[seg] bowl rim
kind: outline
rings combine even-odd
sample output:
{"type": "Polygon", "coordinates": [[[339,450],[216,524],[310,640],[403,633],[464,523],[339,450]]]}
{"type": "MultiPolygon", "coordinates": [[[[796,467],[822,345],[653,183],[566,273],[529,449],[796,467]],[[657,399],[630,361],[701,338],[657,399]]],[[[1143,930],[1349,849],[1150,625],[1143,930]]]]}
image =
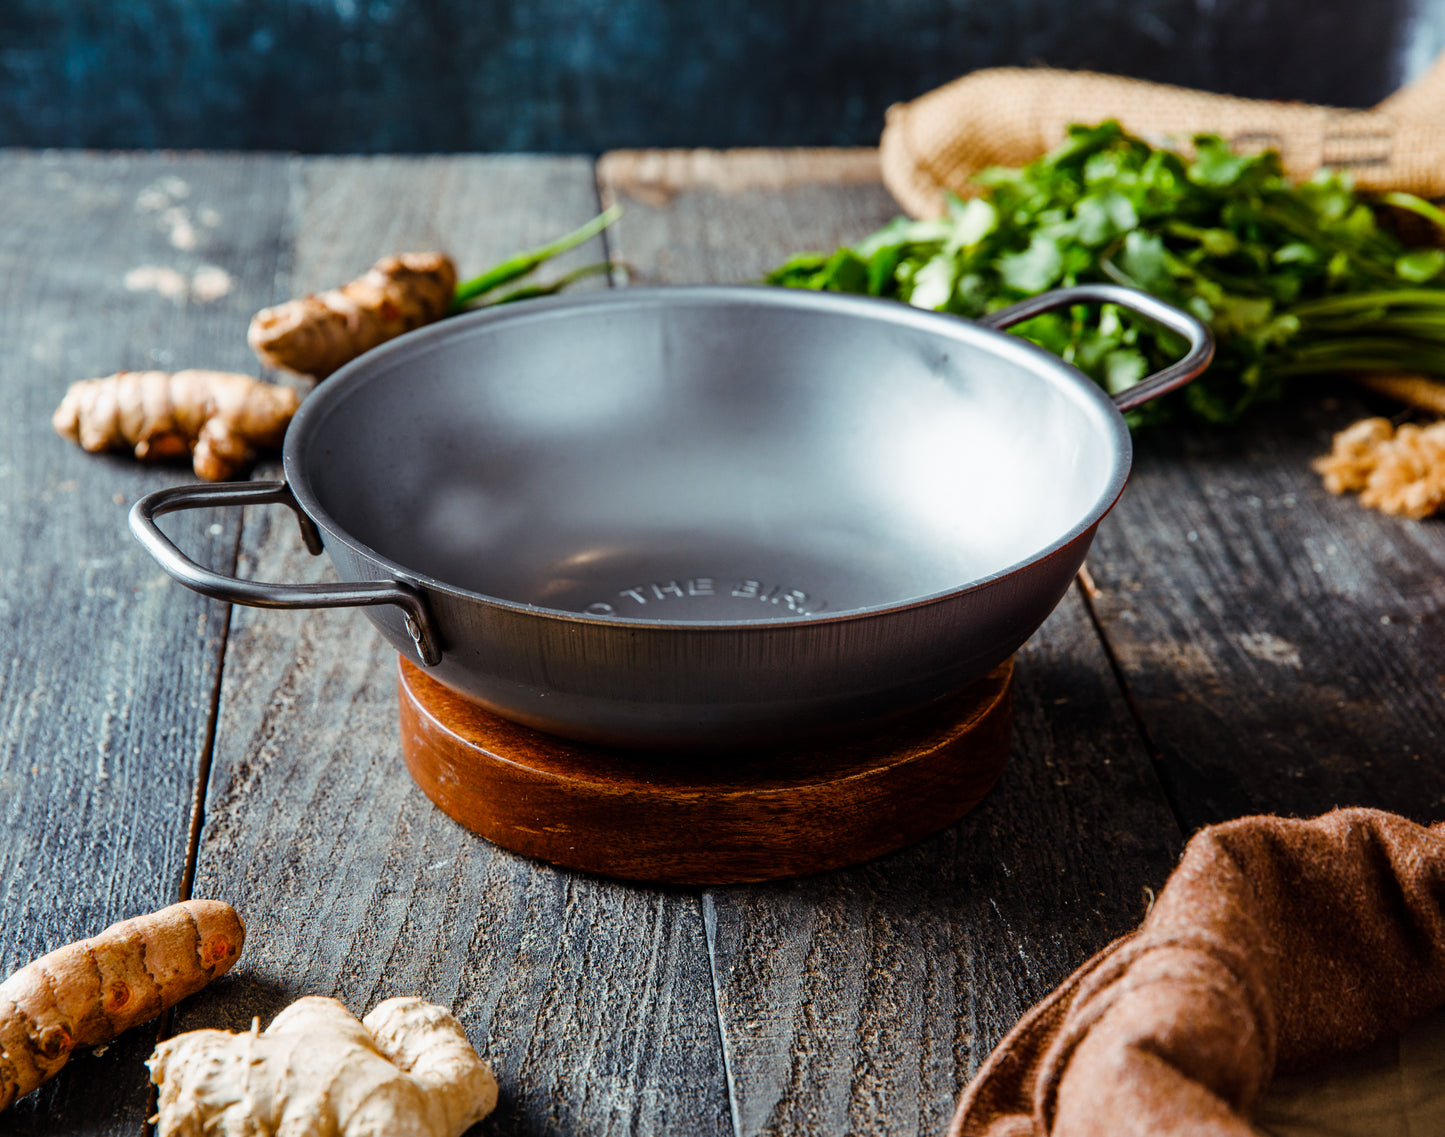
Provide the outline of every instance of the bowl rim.
{"type": "Polygon", "coordinates": [[[1077,368],[1030,342],[960,316],[918,308],[891,299],[748,284],[635,286],[602,289],[485,308],[449,317],[394,338],[351,361],[323,381],[301,402],[283,442],[282,464],[285,480],[299,505],[327,536],[347,546],[355,555],[415,588],[532,617],[635,632],[676,629],[704,632],[813,627],[857,621],[944,603],[986,588],[1056,554],[1091,533],[1122,495],[1132,466],[1132,441],[1126,422],[1110,397],[1077,368]],[[395,364],[395,358],[432,351],[454,339],[477,334],[494,325],[563,319],[573,312],[608,308],[673,307],[679,306],[738,305],[847,315],[915,329],[991,350],[1049,378],[1103,430],[1100,442],[1114,457],[1102,489],[1076,522],[1028,556],[958,586],[897,601],[816,614],[725,620],[691,620],[591,614],[524,603],[459,587],[411,568],[380,553],[348,532],[322,505],[306,474],[305,451],[307,441],[345,401],[395,364]]]}

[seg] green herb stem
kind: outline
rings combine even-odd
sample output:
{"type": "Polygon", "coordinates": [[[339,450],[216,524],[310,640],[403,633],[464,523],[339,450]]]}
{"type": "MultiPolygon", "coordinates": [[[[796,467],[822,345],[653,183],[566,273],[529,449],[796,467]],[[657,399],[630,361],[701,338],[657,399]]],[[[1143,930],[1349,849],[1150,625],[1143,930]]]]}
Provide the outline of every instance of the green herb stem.
{"type": "Polygon", "coordinates": [[[1292,310],[1303,319],[1319,316],[1329,316],[1371,311],[1388,307],[1416,306],[1435,309],[1445,312],[1445,289],[1417,289],[1369,290],[1358,293],[1329,296],[1297,303],[1292,310]]]}
{"type": "Polygon", "coordinates": [[[605,261],[588,264],[572,270],[547,283],[524,286],[508,291],[491,302],[492,306],[554,295],[579,280],[592,276],[606,274],[619,266],[615,262],[605,261]]]}
{"type": "Polygon", "coordinates": [[[1395,191],[1383,193],[1381,200],[1386,204],[1412,212],[1445,230],[1445,213],[1432,203],[1412,194],[1395,191]]]}
{"type": "MultiPolygon", "coordinates": [[[[1434,314],[1419,314],[1408,312],[1396,314],[1387,309],[1382,309],[1379,314],[1341,319],[1325,319],[1315,318],[1301,319],[1301,329],[1305,334],[1326,336],[1355,334],[1364,331],[1433,338],[1445,344],[1445,310],[1434,314]]],[[[1292,312],[1297,318],[1298,312],[1292,312]]]]}
{"type": "Polygon", "coordinates": [[[457,286],[453,299],[452,310],[457,311],[491,291],[526,275],[547,261],[574,248],[595,236],[614,222],[621,214],[621,207],[614,205],[575,230],[547,244],[517,254],[491,267],[481,274],[457,286]]]}

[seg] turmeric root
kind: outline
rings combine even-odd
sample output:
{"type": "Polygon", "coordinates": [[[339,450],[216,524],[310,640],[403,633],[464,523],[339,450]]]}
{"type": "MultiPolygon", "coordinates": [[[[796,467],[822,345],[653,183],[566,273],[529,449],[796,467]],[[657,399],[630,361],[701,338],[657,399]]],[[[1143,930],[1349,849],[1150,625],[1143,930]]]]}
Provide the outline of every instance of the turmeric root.
{"type": "Polygon", "coordinates": [[[256,449],[278,447],[299,401],[295,391],[239,374],[202,370],[185,370],[173,373],[153,371],[124,372],[72,384],[51,421],[56,431],[90,451],[131,448],[138,459],[155,460],[191,455],[194,473],[205,480],[223,480],[237,475],[254,458],[256,449]]]}
{"type": "Polygon", "coordinates": [[[444,1009],[412,997],[385,1000],[360,1022],[336,999],[306,996],[283,1010],[263,1033],[255,1020],[248,1034],[199,1029],[160,1043],[150,1060],[151,1079],[159,1088],[157,1131],[159,1137],[221,1137],[276,1133],[332,1134],[336,1137],[457,1137],[496,1106],[498,1088],[489,1066],[476,1054],[458,1021],[444,1009]]]}
{"type": "Polygon", "coordinates": [[[247,340],[266,365],[323,379],[350,360],[392,338],[445,316],[452,306],[457,278],[452,260],[440,252],[414,252],[379,260],[366,274],[336,289],[311,295],[260,311],[251,321],[247,340]]]}
{"type": "Polygon", "coordinates": [[[110,926],[94,938],[67,945],[15,972],[0,987],[0,1111],[35,1089],[63,1067],[74,1049],[98,1046],[126,1030],[152,1018],[228,970],[238,957],[244,938],[244,926],[231,906],[215,900],[192,900],[110,926]]]}
{"type": "Polygon", "coordinates": [[[1445,382],[1420,374],[1385,373],[1355,376],[1356,382],[1377,394],[1397,401],[1407,406],[1436,414],[1445,414],[1445,382]]]}
{"type": "Polygon", "coordinates": [[[1389,513],[1423,520],[1445,506],[1445,420],[1422,427],[1407,423],[1396,429],[1387,418],[1366,418],[1335,434],[1331,453],[1313,462],[1314,469],[1321,474],[1326,488],[1332,493],[1359,492],[1361,504],[1389,513]]]}

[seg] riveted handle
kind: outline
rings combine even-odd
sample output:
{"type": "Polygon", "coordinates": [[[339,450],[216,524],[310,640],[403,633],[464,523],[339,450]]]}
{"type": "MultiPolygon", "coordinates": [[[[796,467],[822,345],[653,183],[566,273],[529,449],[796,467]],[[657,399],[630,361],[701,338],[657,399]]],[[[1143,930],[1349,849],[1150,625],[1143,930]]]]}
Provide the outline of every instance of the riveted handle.
{"type": "Polygon", "coordinates": [[[314,556],[323,550],[320,534],[313,521],[301,509],[285,482],[242,482],[187,485],[153,492],[137,501],[129,513],[130,530],[169,575],[193,590],[215,599],[262,608],[323,608],[393,604],[403,609],[407,627],[423,663],[432,667],[441,661],[439,638],[422,595],[410,585],[397,581],[289,585],[245,580],[222,574],[201,566],[183,553],[156,525],[155,517],[181,510],[230,505],[281,504],[290,508],[296,516],[308,549],[314,556]]]}
{"type": "Polygon", "coordinates": [[[999,331],[1043,313],[1080,303],[1111,303],[1151,320],[1183,336],[1189,344],[1186,356],[1112,398],[1121,411],[1130,410],[1185,385],[1205,370],[1214,355],[1214,340],[1208,328],[1193,316],[1151,295],[1118,285],[1100,283],[1061,288],[1032,297],[978,319],[979,324],[999,331]]]}

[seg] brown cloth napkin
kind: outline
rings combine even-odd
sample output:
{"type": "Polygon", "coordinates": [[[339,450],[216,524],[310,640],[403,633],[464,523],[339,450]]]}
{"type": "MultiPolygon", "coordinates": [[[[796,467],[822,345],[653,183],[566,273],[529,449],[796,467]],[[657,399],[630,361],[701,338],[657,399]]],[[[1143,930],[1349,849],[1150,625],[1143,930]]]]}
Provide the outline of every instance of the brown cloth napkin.
{"type": "Polygon", "coordinates": [[[1380,811],[1354,808],[1306,821],[1254,816],[1199,831],[1141,926],[1098,953],[1020,1021],[982,1066],[960,1100],[949,1137],[1081,1137],[1258,1136],[1249,1120],[1274,1072],[1305,1069],[1402,1032],[1410,1022],[1445,1003],[1445,822],[1428,828],[1380,811]]]}
{"type": "Polygon", "coordinates": [[[1197,133],[1217,133],[1244,150],[1277,149],[1287,175],[1302,180],[1322,167],[1348,170],[1361,190],[1403,190],[1426,197],[1445,196],[1445,55],[1427,75],[1366,111],[1238,98],[1108,75],[1037,68],[983,69],[889,110],[879,149],[884,183],[907,212],[921,218],[943,212],[946,188],[964,197],[975,190],[969,179],[986,166],[1021,166],[1063,141],[1069,124],[1118,119],[1125,129],[1154,143],[1170,140],[1185,144],[1197,133]]]}

